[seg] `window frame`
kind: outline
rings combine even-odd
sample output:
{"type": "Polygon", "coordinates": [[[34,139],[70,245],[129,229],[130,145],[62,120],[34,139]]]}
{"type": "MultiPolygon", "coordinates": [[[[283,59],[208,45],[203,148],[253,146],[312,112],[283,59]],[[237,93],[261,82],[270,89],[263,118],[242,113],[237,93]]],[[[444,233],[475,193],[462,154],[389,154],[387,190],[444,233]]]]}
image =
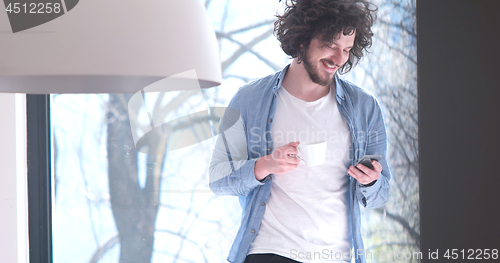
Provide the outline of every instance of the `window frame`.
{"type": "Polygon", "coordinates": [[[27,146],[27,173],[28,195],[28,213],[29,253],[30,263],[34,263],[53,262],[52,235],[52,204],[51,191],[52,187],[51,172],[51,146],[50,113],[50,95],[26,95],[26,124],[27,146]]]}

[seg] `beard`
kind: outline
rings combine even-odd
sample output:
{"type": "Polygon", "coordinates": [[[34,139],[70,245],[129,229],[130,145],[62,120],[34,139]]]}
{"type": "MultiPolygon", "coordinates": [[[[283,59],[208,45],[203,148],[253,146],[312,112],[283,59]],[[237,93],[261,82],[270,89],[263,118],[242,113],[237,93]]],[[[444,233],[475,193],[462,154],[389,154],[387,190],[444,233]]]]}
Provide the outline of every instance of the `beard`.
{"type": "MultiPolygon", "coordinates": [[[[321,76],[319,71],[318,65],[313,65],[314,61],[310,58],[308,53],[306,50],[304,59],[301,61],[304,63],[304,67],[306,70],[311,80],[314,83],[318,84],[322,86],[329,86],[333,80],[335,74],[330,75],[332,76],[325,75],[321,76]]],[[[334,65],[333,61],[326,61],[329,63],[334,65]]],[[[319,63],[323,63],[320,60],[319,63]]]]}

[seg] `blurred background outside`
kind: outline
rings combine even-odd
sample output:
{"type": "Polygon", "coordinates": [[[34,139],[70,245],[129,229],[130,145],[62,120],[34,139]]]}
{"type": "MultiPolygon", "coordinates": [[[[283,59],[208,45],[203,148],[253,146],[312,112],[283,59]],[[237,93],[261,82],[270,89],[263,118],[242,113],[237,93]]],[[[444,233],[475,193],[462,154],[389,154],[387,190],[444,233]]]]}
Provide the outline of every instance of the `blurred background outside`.
{"type": "MultiPolygon", "coordinates": [[[[53,238],[55,263],[176,262],[224,262],[239,225],[241,210],[236,196],[216,196],[209,190],[207,170],[214,138],[203,140],[207,134],[200,134],[200,126],[208,120],[192,118],[171,125],[168,140],[161,140],[155,147],[168,150],[165,155],[150,155],[136,151],[132,137],[127,104],[133,94],[63,95],[51,96],[51,118],[53,133],[53,238]],[[183,136],[199,137],[201,142],[195,145],[173,150],[177,138],[183,136]]],[[[362,209],[365,249],[372,252],[406,256],[411,253],[420,251],[418,137],[416,29],[416,0],[374,0],[379,9],[378,18],[373,29],[375,34],[371,51],[351,72],[341,77],[355,83],[374,94],[382,104],[389,135],[389,158],[393,173],[390,202],[382,207],[374,210],[362,209]]],[[[276,12],[282,12],[282,4],[277,0],[199,0],[204,2],[218,39],[223,77],[223,85],[190,95],[180,92],[147,95],[146,104],[154,106],[153,114],[161,114],[165,120],[171,120],[206,107],[225,107],[239,87],[250,81],[273,73],[292,61],[282,51],[272,32],[276,12]]],[[[415,259],[395,259],[377,258],[368,262],[420,262],[415,259]]],[[[219,116],[211,115],[211,123],[217,123],[219,116]]],[[[146,125],[148,120],[138,119],[137,124],[146,125]]]]}

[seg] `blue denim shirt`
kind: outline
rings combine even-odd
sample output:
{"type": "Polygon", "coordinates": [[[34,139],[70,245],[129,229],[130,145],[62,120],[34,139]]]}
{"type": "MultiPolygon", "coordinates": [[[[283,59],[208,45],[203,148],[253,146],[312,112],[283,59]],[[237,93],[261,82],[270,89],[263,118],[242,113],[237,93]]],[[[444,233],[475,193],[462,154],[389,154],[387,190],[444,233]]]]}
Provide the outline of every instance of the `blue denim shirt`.
{"type": "MultiPolygon", "coordinates": [[[[277,104],[277,95],[283,79],[289,66],[280,71],[274,74],[252,82],[240,88],[231,101],[222,121],[233,125],[218,137],[213,152],[209,170],[211,190],[218,195],[232,195],[239,196],[239,201],[242,208],[242,217],[241,224],[228,256],[228,261],[234,263],[243,263],[251,244],[258,232],[270,194],[273,175],[268,175],[262,182],[255,179],[254,172],[255,163],[258,158],[271,153],[273,149],[273,145],[270,132],[277,104]],[[236,112],[240,114],[232,114],[228,112],[236,112]]],[[[350,149],[350,159],[352,166],[364,155],[382,155],[381,163],[383,170],[375,184],[365,187],[350,176],[349,195],[349,203],[352,239],[354,249],[353,257],[357,263],[365,263],[364,248],[361,233],[361,219],[359,204],[367,208],[375,208],[387,203],[389,196],[389,181],[391,176],[386,157],[387,144],[385,127],[381,110],[377,100],[362,89],[346,81],[340,79],[336,73],[335,80],[336,94],[339,110],[350,128],[352,145],[350,149]]]]}

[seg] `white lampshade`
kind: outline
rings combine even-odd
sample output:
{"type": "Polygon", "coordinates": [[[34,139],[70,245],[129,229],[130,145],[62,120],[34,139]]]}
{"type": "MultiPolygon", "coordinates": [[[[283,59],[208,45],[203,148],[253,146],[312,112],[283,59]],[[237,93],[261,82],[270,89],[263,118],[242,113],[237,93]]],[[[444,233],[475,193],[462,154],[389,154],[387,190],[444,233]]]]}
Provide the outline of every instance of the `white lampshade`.
{"type": "Polygon", "coordinates": [[[202,89],[220,84],[221,76],[218,47],[216,37],[201,0],[87,0],[78,2],[76,6],[58,18],[32,28],[13,34],[7,13],[0,9],[0,92],[10,92],[34,94],[63,93],[134,93],[161,79],[194,69],[202,89]]]}

